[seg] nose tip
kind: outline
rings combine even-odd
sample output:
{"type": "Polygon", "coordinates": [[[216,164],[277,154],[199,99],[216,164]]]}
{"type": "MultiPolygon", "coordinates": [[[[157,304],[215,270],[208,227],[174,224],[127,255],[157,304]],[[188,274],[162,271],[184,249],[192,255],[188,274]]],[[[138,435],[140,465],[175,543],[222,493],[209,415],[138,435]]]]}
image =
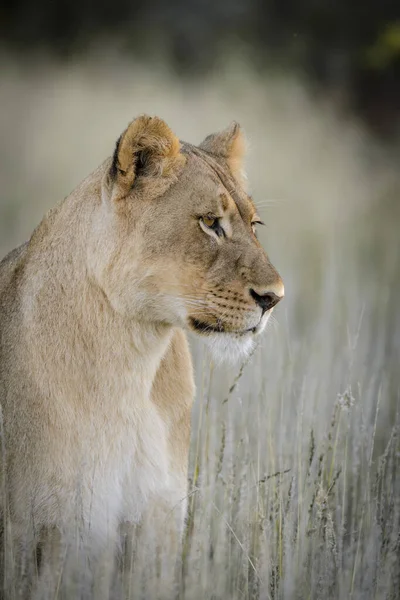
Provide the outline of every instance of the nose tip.
{"type": "MultiPolygon", "coordinates": [[[[254,289],[250,289],[250,294],[257,304],[257,305],[261,307],[263,314],[267,311],[273,308],[284,296],[283,292],[278,294],[272,291],[265,292],[264,294],[258,294],[254,289]]],[[[281,290],[278,291],[281,292],[281,290]]]]}

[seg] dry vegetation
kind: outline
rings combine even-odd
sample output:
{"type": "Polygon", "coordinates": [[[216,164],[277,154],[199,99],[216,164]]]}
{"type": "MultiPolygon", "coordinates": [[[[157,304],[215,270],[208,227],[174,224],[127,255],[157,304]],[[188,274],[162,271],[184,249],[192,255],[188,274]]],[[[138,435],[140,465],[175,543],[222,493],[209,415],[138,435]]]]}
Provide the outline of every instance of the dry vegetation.
{"type": "MultiPolygon", "coordinates": [[[[66,194],[112,150],[115,139],[132,116],[145,111],[163,116],[182,138],[195,142],[235,118],[244,124],[250,143],[248,170],[253,193],[267,225],[263,241],[286,283],[286,297],[250,363],[240,369],[213,366],[203,348],[193,339],[198,387],[193,419],[188,524],[180,561],[175,566],[173,591],[166,591],[163,559],[137,567],[133,581],[125,568],[123,585],[118,574],[112,576],[110,597],[210,599],[289,599],[348,598],[393,600],[400,597],[400,314],[399,181],[389,155],[372,142],[354,122],[338,117],[330,106],[313,99],[299,82],[275,77],[261,83],[244,65],[227,66],[225,75],[189,84],[180,83],[166,72],[141,68],[109,58],[96,67],[92,61],[76,66],[26,65],[23,69],[10,62],[2,64],[0,134],[2,193],[0,203],[0,248],[2,254],[27,238],[45,210],[66,194]]],[[[87,565],[81,562],[82,577],[69,581],[67,568],[60,579],[59,598],[109,597],[104,573],[93,584],[86,576],[87,565]]],[[[21,584],[16,578],[13,585],[17,599],[21,584]]]]}

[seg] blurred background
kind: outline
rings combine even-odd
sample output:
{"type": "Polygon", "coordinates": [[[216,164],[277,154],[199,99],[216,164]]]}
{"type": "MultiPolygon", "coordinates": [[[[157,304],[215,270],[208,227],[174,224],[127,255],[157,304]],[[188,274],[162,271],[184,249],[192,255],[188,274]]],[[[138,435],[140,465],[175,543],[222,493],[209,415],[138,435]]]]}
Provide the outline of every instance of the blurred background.
{"type": "Polygon", "coordinates": [[[113,48],[128,57],[152,64],[163,58],[181,76],[196,79],[221,67],[221,57],[230,53],[246,58],[261,76],[271,69],[303,72],[311,83],[343,99],[380,130],[390,134],[398,129],[398,110],[400,95],[399,71],[400,35],[400,11],[396,2],[389,0],[348,3],[344,0],[334,2],[310,0],[222,0],[215,2],[208,0],[150,0],[146,2],[125,0],[96,2],[92,0],[47,2],[28,0],[17,0],[13,2],[4,2],[1,11],[3,47],[19,53],[21,59],[41,54],[65,61],[77,61],[92,48],[97,48],[104,57],[113,48]]]}
{"type": "MultiPolygon", "coordinates": [[[[199,393],[193,416],[192,485],[211,483],[210,475],[198,476],[210,467],[219,473],[193,507],[198,554],[193,554],[192,598],[206,597],[204,590],[213,589],[211,553],[203,552],[206,532],[224,530],[222,547],[226,549],[227,522],[231,522],[242,547],[232,540],[240,563],[243,547],[261,572],[268,573],[270,597],[309,597],[396,598],[400,584],[399,507],[400,317],[400,5],[392,0],[353,2],[346,0],[139,0],[57,0],[16,0],[2,3],[0,61],[0,255],[26,240],[47,209],[64,197],[112,151],[117,138],[130,120],[142,112],[162,116],[181,139],[195,143],[236,119],[244,127],[248,140],[247,169],[251,191],[267,227],[259,235],[285,282],[286,296],[259,350],[224,404],[230,386],[237,376],[235,368],[214,369],[200,344],[193,339],[199,393]],[[281,470],[289,473],[285,490],[277,484],[265,491],[266,514],[262,509],[254,472],[260,478],[281,470]],[[267,536],[264,547],[260,537],[249,538],[249,516],[255,505],[267,536]],[[330,457],[330,475],[324,479],[315,457],[321,445],[321,456],[330,457]],[[331,523],[336,541],[334,561],[326,536],[326,524],[331,523]],[[312,513],[323,485],[327,495],[324,507],[312,513]],[[221,508],[227,497],[221,475],[231,484],[226,512],[221,508]],[[202,594],[198,593],[196,573],[202,573],[202,594]],[[285,529],[281,509],[290,506],[285,529]],[[339,429],[337,411],[346,411],[339,429]],[[222,522],[211,506],[218,504],[222,522]]],[[[229,586],[238,563],[220,551],[221,594],[212,598],[236,597],[229,586]]]]}

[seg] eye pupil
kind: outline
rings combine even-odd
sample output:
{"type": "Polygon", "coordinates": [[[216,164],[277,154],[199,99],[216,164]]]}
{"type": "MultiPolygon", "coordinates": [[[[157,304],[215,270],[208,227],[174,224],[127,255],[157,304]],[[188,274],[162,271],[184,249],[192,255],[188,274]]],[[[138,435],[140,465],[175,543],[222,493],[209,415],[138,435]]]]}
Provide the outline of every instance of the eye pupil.
{"type": "Polygon", "coordinates": [[[214,233],[219,237],[226,237],[224,229],[220,226],[220,218],[210,214],[200,217],[200,221],[203,228],[205,227],[210,230],[214,233]]]}
{"type": "Polygon", "coordinates": [[[212,227],[214,226],[216,222],[216,218],[209,215],[203,217],[203,221],[206,226],[211,228],[212,227]]]}

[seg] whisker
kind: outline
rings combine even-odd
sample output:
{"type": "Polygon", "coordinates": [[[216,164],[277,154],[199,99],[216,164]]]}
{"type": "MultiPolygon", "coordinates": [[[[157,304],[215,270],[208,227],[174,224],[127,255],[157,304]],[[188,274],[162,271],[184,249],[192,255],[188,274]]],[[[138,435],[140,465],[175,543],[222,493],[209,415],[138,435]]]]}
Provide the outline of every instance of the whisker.
{"type": "Polygon", "coordinates": [[[272,199],[268,199],[260,200],[256,202],[255,203],[256,208],[262,206],[274,206],[278,204],[286,203],[288,199],[282,198],[270,198],[272,199]]]}

